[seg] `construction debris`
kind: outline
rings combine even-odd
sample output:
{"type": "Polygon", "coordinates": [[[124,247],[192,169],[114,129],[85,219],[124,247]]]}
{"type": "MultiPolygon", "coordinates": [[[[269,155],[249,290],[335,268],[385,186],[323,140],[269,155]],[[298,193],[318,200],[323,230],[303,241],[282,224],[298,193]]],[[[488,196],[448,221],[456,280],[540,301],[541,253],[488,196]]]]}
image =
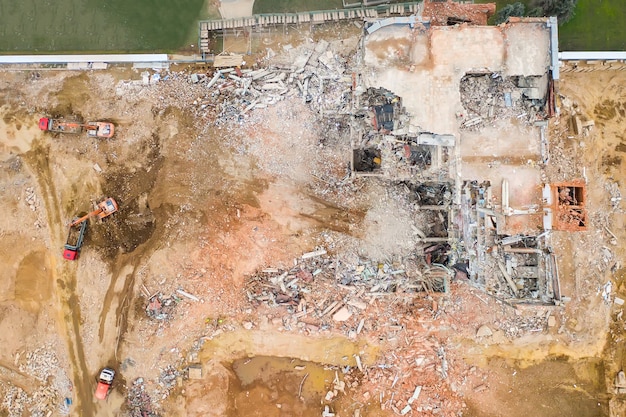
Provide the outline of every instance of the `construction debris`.
{"type": "Polygon", "coordinates": [[[453,275],[452,271],[442,266],[421,264],[412,259],[407,259],[405,264],[396,263],[391,264],[366,261],[355,266],[349,264],[339,259],[323,255],[318,251],[315,256],[303,256],[303,262],[288,271],[275,268],[266,268],[249,278],[247,288],[248,298],[252,301],[264,302],[274,306],[282,305],[287,307],[300,317],[307,315],[323,318],[331,314],[334,321],[344,321],[368,307],[367,298],[372,299],[389,293],[410,296],[421,292],[445,292],[453,275]],[[340,284],[338,290],[326,300],[318,291],[333,282],[340,284]],[[317,301],[312,300],[312,294],[319,294],[314,297],[317,301]]]}
{"type": "Polygon", "coordinates": [[[464,76],[460,82],[461,101],[466,112],[457,115],[463,129],[472,130],[477,130],[497,119],[522,119],[529,122],[534,122],[537,116],[548,117],[545,113],[546,95],[548,81],[546,77],[505,77],[498,73],[478,73],[464,76]]]}
{"type": "Polygon", "coordinates": [[[620,370],[617,375],[616,375],[614,384],[616,392],[619,394],[626,394],[626,373],[622,370],[620,370]]]}
{"type": "Polygon", "coordinates": [[[128,393],[127,402],[130,417],[158,417],[159,415],[153,410],[152,401],[149,395],[147,394],[143,378],[137,378],[131,385],[128,393]]]}
{"type": "MultiPolygon", "coordinates": [[[[138,126],[134,143],[147,144],[153,158],[176,156],[176,164],[163,161],[164,176],[177,186],[137,196],[138,186],[129,186],[126,198],[132,208],[119,222],[127,229],[149,213],[148,200],[168,215],[150,219],[144,234],[168,237],[167,245],[145,246],[160,269],[147,267],[142,256],[134,271],[147,282],[141,289],[147,304],[138,324],[151,342],[154,335],[167,341],[150,353],[156,357],[149,382],[137,378],[128,388],[130,415],[156,415],[160,404],[179,385],[199,386],[211,379],[202,372],[199,342],[191,348],[184,321],[206,324],[192,334],[194,341],[218,341],[220,336],[255,338],[268,329],[278,335],[337,337],[352,346],[321,395],[324,416],[340,414],[338,397],[360,385],[356,403],[379,403],[382,410],[399,414],[435,415],[462,408],[461,386],[479,393],[489,388],[479,370],[468,370],[451,339],[478,345],[500,344],[530,333],[563,334],[562,339],[583,333],[560,307],[570,299],[561,295],[557,255],[564,246],[551,230],[581,231],[608,222],[595,212],[586,213],[585,181],[564,173],[557,183],[545,172],[548,150],[550,74],[505,76],[504,71],[517,63],[508,61],[501,72],[453,64],[454,74],[432,77],[428,72],[436,62],[428,48],[437,41],[426,25],[397,25],[389,29],[410,35],[410,56],[393,49],[390,66],[363,67],[363,41],[350,41],[359,52],[350,57],[336,41],[317,36],[295,47],[288,44],[267,46],[258,56],[219,55],[213,68],[198,64],[182,71],[145,71],[139,80],[118,82],[116,101],[152,104],[147,112],[164,126],[138,126]],[[229,179],[237,164],[254,166],[244,177],[264,182],[259,188],[246,184],[240,196],[232,183],[217,185],[223,179],[199,180],[219,158],[220,174],[229,179]],[[458,100],[451,112],[431,105],[427,96],[435,92],[458,100]],[[524,140],[515,144],[498,128],[505,123],[521,126],[524,140]],[[179,237],[198,239],[198,244],[169,259],[179,237]],[[380,341],[381,352],[371,356],[361,345],[362,340],[380,341]],[[430,79],[423,95],[409,90],[409,81],[430,79]],[[281,187],[298,202],[274,200],[274,187],[281,187]],[[289,125],[288,118],[299,121],[292,129],[255,133],[274,125],[289,125]],[[460,147],[480,136],[489,138],[488,146],[460,147]],[[193,231],[196,222],[206,226],[204,216],[211,217],[210,233],[193,231]],[[177,177],[177,169],[199,158],[203,162],[177,177]],[[403,77],[407,89],[390,90],[394,76],[403,77]],[[305,226],[279,223],[292,212],[305,226]],[[286,148],[297,148],[293,161],[283,162],[286,148]],[[410,62],[423,51],[424,63],[410,62]],[[236,257],[251,261],[242,269],[236,257]],[[248,304],[239,297],[244,286],[248,304]],[[310,159],[323,164],[301,165],[310,159]],[[150,131],[153,142],[141,136],[150,131]],[[241,278],[241,271],[256,271],[241,278]]],[[[606,225],[598,235],[614,246],[592,245],[585,255],[607,285],[596,288],[615,311],[625,302],[614,294],[608,272],[619,270],[619,239],[606,225]]],[[[89,154],[88,171],[98,182],[116,174],[118,154],[108,143],[103,156],[89,154]]],[[[157,171],[161,165],[133,161],[132,168],[119,174],[125,181],[157,171]]],[[[27,408],[26,389],[8,389],[10,405],[21,413],[40,414],[27,408]]],[[[446,24],[460,25],[438,34],[462,33],[471,16],[449,15],[446,24]]],[[[620,209],[621,194],[618,181],[605,188],[615,211],[620,209]]],[[[594,123],[577,114],[572,118],[577,130],[587,134],[594,123]]],[[[24,199],[33,212],[40,206],[33,187],[27,187],[24,199]]],[[[307,372],[296,387],[299,400],[310,382],[307,372]]],[[[580,289],[595,277],[588,275],[568,288],[580,289]]],[[[84,339],[93,339],[100,323],[92,324],[84,339]]],[[[623,373],[616,377],[615,388],[623,389],[623,373]]],[[[122,367],[136,366],[132,360],[121,358],[122,367]]],[[[66,397],[59,389],[46,397],[66,397]]],[[[536,73],[525,65],[521,73],[536,73]]],[[[494,37],[502,28],[489,28],[494,37]]]]}
{"type": "Polygon", "coordinates": [[[149,298],[148,303],[146,307],[146,314],[151,318],[155,320],[165,321],[171,319],[173,316],[174,310],[176,306],[181,300],[174,296],[167,298],[163,297],[162,293],[157,293],[149,298]]]}

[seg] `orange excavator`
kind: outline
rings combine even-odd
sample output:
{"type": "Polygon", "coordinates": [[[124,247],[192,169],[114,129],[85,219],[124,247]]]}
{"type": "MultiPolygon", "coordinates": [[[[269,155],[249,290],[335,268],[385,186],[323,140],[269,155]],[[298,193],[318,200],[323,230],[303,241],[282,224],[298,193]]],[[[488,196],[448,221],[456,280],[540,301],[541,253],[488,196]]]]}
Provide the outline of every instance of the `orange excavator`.
{"type": "Polygon", "coordinates": [[[64,246],[63,258],[69,260],[76,260],[83,244],[87,224],[86,220],[94,216],[98,216],[98,218],[102,219],[114,213],[118,210],[117,202],[112,198],[107,198],[107,199],[98,204],[98,208],[84,216],[76,219],[70,223],[68,237],[65,245],[64,246]]]}
{"type": "Polygon", "coordinates": [[[74,220],[69,226],[72,227],[77,225],[83,222],[92,217],[97,216],[100,220],[114,213],[118,210],[118,205],[116,201],[112,198],[107,198],[107,199],[99,203],[97,209],[81,217],[74,220]]]}
{"type": "Polygon", "coordinates": [[[110,138],[114,135],[115,128],[113,123],[100,121],[83,123],[66,121],[61,119],[41,118],[39,121],[39,126],[40,130],[61,133],[78,134],[83,132],[83,129],[86,130],[89,137],[110,138]]]}
{"type": "Polygon", "coordinates": [[[89,122],[83,126],[87,131],[87,135],[90,137],[107,138],[111,138],[114,133],[114,127],[113,123],[107,122],[98,121],[94,122],[89,122]]]}

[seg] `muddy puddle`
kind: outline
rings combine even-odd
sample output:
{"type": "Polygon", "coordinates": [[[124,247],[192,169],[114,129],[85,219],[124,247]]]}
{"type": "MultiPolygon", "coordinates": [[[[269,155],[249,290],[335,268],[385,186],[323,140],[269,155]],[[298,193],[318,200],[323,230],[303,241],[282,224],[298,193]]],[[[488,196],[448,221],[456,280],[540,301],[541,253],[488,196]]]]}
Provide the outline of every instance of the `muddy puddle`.
{"type": "Polygon", "coordinates": [[[236,360],[231,366],[236,378],[229,391],[231,406],[229,416],[279,416],[283,415],[320,416],[320,406],[335,377],[335,370],[331,367],[291,358],[284,358],[260,356],[236,360]]]}
{"type": "MultiPolygon", "coordinates": [[[[344,337],[318,338],[269,330],[259,331],[237,331],[223,334],[205,343],[199,355],[200,362],[219,361],[225,369],[221,376],[227,371],[229,376],[228,389],[220,396],[225,415],[233,417],[246,416],[320,416],[326,404],[331,411],[338,415],[353,416],[357,408],[362,416],[382,416],[378,403],[364,404],[352,398],[352,389],[360,385],[362,376],[356,365],[355,355],[359,355],[364,365],[373,365],[379,349],[366,341],[353,341],[344,337]],[[338,391],[338,396],[329,401],[325,400],[327,393],[335,389],[335,381],[345,382],[345,394],[338,391]]],[[[209,369],[204,388],[208,390],[218,373],[209,369]]]]}
{"type": "Polygon", "coordinates": [[[361,416],[376,416],[383,415],[378,404],[363,404],[350,397],[351,386],[359,385],[362,374],[357,368],[348,366],[342,367],[300,360],[295,358],[265,356],[237,359],[226,367],[234,374],[227,393],[228,407],[224,415],[231,417],[255,416],[272,417],[285,417],[289,416],[308,417],[318,417],[327,405],[329,412],[352,417],[357,409],[361,416]],[[345,393],[336,390],[336,384],[340,381],[346,384],[345,393]],[[325,398],[329,391],[335,391],[338,395],[330,401],[325,398]]]}

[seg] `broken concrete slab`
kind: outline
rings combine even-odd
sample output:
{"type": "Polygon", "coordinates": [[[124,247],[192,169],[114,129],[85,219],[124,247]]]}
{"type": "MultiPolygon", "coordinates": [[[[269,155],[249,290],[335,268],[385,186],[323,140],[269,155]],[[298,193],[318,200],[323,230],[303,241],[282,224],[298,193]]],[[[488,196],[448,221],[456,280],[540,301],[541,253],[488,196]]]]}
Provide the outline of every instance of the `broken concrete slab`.
{"type": "Polygon", "coordinates": [[[481,338],[485,337],[489,337],[493,335],[493,333],[489,326],[485,325],[483,325],[477,330],[476,337],[481,338]]]}
{"type": "Polygon", "coordinates": [[[355,307],[359,309],[364,310],[367,308],[367,304],[364,302],[360,300],[351,300],[346,303],[349,305],[355,307]]]}
{"type": "Polygon", "coordinates": [[[333,316],[333,320],[337,322],[341,322],[346,321],[352,317],[352,313],[345,307],[341,307],[333,316]]]}
{"type": "Polygon", "coordinates": [[[202,369],[202,368],[201,364],[193,364],[188,367],[188,375],[189,379],[196,379],[198,380],[203,378],[202,369]]]}

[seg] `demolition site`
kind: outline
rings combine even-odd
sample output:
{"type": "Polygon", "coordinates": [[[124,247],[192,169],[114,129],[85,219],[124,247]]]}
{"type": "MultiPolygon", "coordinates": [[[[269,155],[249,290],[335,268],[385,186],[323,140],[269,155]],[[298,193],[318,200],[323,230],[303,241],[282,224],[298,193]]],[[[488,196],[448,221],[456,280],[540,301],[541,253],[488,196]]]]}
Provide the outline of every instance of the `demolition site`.
{"type": "Polygon", "coordinates": [[[626,295],[622,261],[625,219],[621,200],[625,71],[624,62],[559,61],[556,18],[512,18],[497,27],[485,25],[495,7],[451,2],[416,2],[321,13],[265,15],[199,22],[201,59],[197,62],[90,64],[3,64],[0,68],[0,140],[1,190],[0,262],[6,281],[0,292],[0,416],[370,416],[620,416],[626,409],[622,309],[626,295]]]}

